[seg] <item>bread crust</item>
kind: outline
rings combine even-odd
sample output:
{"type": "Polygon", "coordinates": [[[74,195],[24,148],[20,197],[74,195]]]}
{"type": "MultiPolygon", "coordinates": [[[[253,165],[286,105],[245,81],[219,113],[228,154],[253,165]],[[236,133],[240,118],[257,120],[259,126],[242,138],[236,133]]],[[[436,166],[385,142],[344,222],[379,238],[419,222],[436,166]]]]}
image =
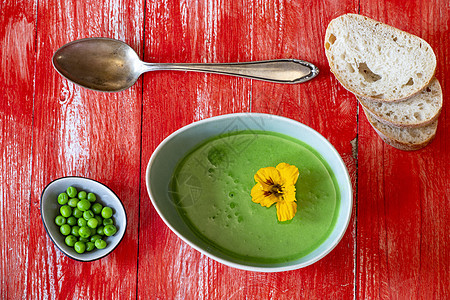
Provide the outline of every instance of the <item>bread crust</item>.
{"type": "MultiPolygon", "coordinates": [[[[386,24],[377,21],[364,16],[353,14],[346,14],[333,19],[328,25],[325,35],[324,43],[325,53],[329,63],[331,71],[344,88],[356,95],[363,98],[375,101],[388,102],[393,102],[405,100],[415,96],[416,95],[429,85],[435,74],[436,70],[436,57],[430,45],[422,39],[416,36],[386,24]],[[330,45],[331,35],[336,39],[333,33],[332,26],[333,28],[335,22],[340,22],[341,19],[362,19],[366,21],[368,27],[374,27],[380,26],[388,31],[392,31],[406,36],[413,40],[420,41],[421,45],[424,44],[426,48],[430,50],[430,54],[433,59],[432,74],[426,78],[423,78],[423,84],[417,87],[409,93],[402,97],[388,98],[380,98],[369,94],[366,89],[365,93],[361,92],[352,88],[344,78],[340,75],[345,73],[337,70],[333,54],[330,50],[332,46],[330,45]]],[[[402,84],[398,83],[398,87],[402,84]]]]}

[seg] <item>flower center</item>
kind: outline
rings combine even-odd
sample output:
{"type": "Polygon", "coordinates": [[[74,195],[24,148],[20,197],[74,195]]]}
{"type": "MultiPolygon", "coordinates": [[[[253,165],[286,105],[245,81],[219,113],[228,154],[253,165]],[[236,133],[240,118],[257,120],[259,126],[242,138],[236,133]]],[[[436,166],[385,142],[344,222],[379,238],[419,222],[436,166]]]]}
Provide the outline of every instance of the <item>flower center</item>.
{"type": "Polygon", "coordinates": [[[271,186],[271,188],[270,192],[277,197],[279,197],[283,195],[284,193],[282,186],[279,184],[275,184],[271,186]]]}

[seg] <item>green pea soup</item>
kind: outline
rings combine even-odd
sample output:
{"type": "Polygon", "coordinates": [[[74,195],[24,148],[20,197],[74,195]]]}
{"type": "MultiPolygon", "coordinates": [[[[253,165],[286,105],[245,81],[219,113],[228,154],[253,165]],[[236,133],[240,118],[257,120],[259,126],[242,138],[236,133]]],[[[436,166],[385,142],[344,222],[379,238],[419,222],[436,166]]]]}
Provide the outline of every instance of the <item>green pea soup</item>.
{"type": "Polygon", "coordinates": [[[193,149],[180,161],[175,169],[169,188],[170,193],[179,214],[196,235],[211,246],[231,256],[246,261],[266,263],[280,263],[301,258],[316,249],[329,235],[334,228],[339,211],[340,201],[339,189],[335,177],[327,163],[313,148],[300,141],[279,133],[262,131],[237,131],[210,138],[193,149]],[[254,176],[259,169],[270,166],[274,167],[282,162],[294,165],[299,169],[299,176],[296,185],[297,213],[291,221],[278,222],[275,204],[267,208],[253,202],[250,193],[255,183],[254,176]]]}

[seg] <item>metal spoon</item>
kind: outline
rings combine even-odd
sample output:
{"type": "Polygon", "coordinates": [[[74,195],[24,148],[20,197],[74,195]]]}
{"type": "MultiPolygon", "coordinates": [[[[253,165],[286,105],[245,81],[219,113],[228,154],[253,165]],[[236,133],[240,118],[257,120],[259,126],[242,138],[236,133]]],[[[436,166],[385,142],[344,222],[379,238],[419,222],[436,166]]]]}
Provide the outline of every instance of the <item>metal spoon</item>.
{"type": "Polygon", "coordinates": [[[118,92],[131,87],[144,72],[165,70],[188,71],[215,73],[242,77],[280,83],[302,83],[315,77],[319,72],[318,68],[309,62],[293,59],[286,59],[236,63],[210,63],[206,64],[198,63],[149,63],[143,62],[132,48],[124,42],[108,38],[87,38],[71,42],[63,46],[56,51],[52,60],[55,69],[65,78],[83,87],[94,90],[108,92],[118,92]]]}

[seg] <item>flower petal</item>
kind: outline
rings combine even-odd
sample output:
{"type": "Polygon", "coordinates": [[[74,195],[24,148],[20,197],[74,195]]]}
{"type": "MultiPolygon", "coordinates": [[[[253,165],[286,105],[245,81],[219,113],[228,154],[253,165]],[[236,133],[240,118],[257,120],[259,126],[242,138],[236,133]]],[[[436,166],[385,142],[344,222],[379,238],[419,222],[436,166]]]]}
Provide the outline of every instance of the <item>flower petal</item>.
{"type": "Polygon", "coordinates": [[[277,213],[278,220],[282,222],[285,221],[290,220],[295,216],[297,209],[297,203],[295,202],[281,201],[276,203],[277,213]]]}
{"type": "Polygon", "coordinates": [[[295,186],[289,186],[292,188],[288,189],[285,189],[285,193],[283,195],[283,200],[281,201],[289,202],[293,202],[297,201],[296,196],[295,198],[296,194],[295,186]]]}
{"type": "Polygon", "coordinates": [[[281,163],[276,166],[276,168],[279,172],[280,176],[283,180],[283,183],[288,184],[295,185],[296,182],[298,178],[299,174],[298,168],[293,165],[290,165],[286,163],[281,163]]]}
{"type": "Polygon", "coordinates": [[[262,206],[269,207],[273,204],[278,200],[276,196],[264,190],[261,184],[257,183],[252,189],[251,192],[252,200],[253,202],[261,204],[262,206]]]}
{"type": "Polygon", "coordinates": [[[270,191],[271,186],[275,184],[281,184],[281,180],[280,173],[276,168],[272,167],[265,167],[267,168],[262,168],[258,170],[254,177],[255,181],[263,185],[264,189],[270,191]]]}

